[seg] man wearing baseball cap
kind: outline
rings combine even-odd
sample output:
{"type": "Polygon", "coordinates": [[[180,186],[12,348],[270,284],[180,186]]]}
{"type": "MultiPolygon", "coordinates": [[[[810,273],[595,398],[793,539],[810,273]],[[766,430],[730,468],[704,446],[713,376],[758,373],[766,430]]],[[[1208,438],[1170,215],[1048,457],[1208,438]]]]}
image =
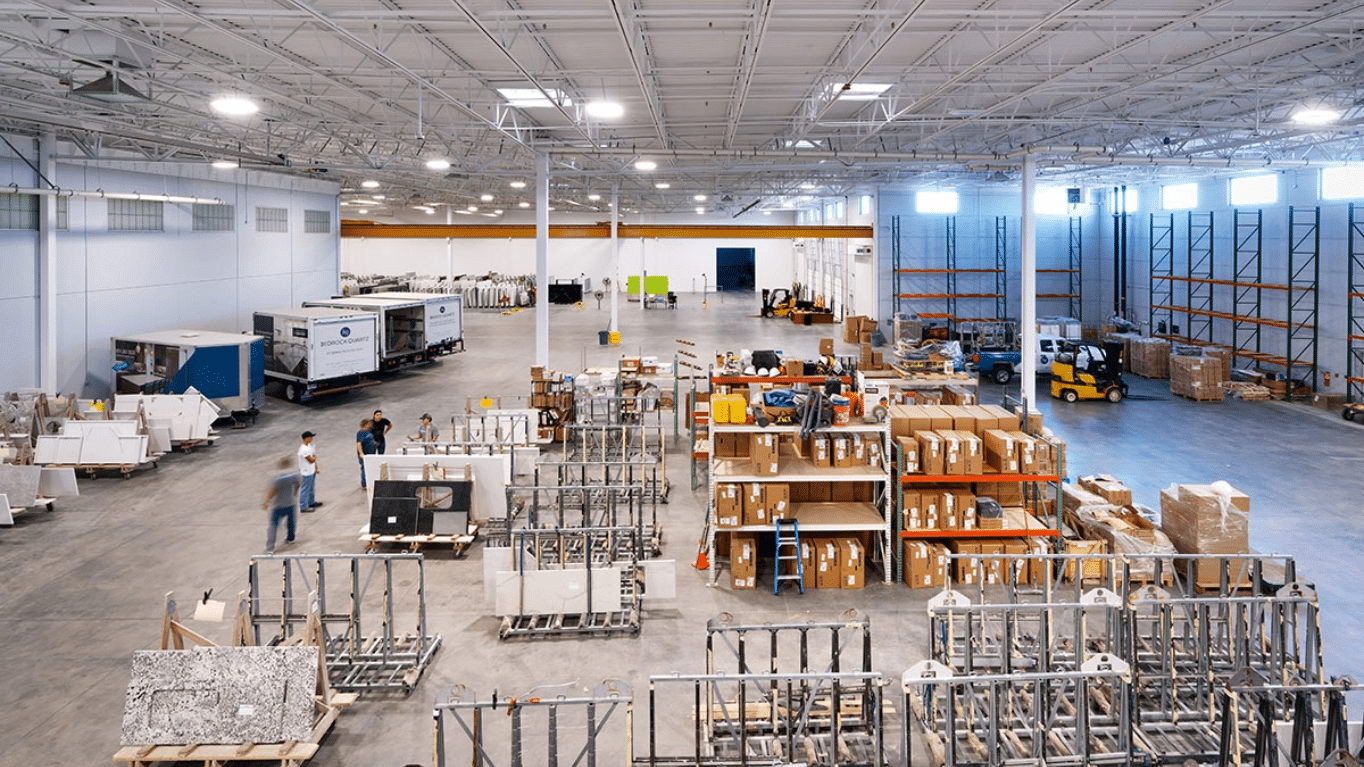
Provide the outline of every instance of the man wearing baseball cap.
{"type": "Polygon", "coordinates": [[[320,470],[316,460],[315,449],[312,444],[315,433],[311,431],[304,431],[302,435],[302,442],[297,451],[298,467],[301,478],[301,482],[299,494],[299,509],[303,512],[309,512],[324,504],[315,501],[314,494],[316,475],[320,470]]]}

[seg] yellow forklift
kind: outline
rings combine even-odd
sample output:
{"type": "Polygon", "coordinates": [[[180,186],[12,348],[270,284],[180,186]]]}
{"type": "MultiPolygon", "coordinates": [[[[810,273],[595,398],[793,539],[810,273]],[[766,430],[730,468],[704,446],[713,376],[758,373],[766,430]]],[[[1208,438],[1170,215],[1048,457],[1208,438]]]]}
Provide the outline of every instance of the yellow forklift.
{"type": "Polygon", "coordinates": [[[1051,366],[1051,396],[1073,403],[1079,400],[1106,399],[1111,402],[1120,402],[1127,396],[1128,388],[1122,378],[1122,345],[1114,342],[1099,343],[1091,341],[1065,341],[1051,366]]]}
{"type": "Polygon", "coordinates": [[[768,289],[764,288],[761,293],[762,301],[761,316],[765,318],[778,317],[788,317],[797,306],[797,300],[794,292],[785,288],[768,289]]]}

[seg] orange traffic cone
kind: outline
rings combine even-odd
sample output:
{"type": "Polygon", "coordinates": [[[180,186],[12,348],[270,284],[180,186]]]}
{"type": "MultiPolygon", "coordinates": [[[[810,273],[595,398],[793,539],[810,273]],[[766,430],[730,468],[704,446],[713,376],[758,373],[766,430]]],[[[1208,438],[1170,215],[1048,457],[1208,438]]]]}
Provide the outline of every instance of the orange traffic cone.
{"type": "Polygon", "coordinates": [[[709,567],[707,555],[704,549],[700,550],[696,561],[693,565],[695,569],[701,570],[705,570],[709,567]]]}

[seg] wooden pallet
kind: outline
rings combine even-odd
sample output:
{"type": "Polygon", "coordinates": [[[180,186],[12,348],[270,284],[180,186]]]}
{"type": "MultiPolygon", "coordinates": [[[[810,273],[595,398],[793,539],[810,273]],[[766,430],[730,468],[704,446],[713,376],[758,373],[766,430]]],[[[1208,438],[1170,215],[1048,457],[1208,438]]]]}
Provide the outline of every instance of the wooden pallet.
{"type": "Polygon", "coordinates": [[[1224,392],[1230,393],[1232,397],[1247,401],[1268,401],[1272,399],[1272,394],[1269,388],[1251,382],[1232,381],[1219,384],[1224,392]]]}
{"type": "Polygon", "coordinates": [[[173,449],[178,448],[183,452],[188,453],[197,447],[213,445],[218,439],[220,435],[217,433],[210,433],[208,437],[201,439],[172,441],[171,445],[173,449]]]}
{"type": "Polygon", "coordinates": [[[1220,390],[1217,397],[1196,397],[1176,392],[1172,390],[1171,393],[1176,396],[1195,402],[1220,402],[1224,398],[1220,390]]]}
{"type": "Polygon", "coordinates": [[[416,552],[424,546],[450,546],[457,556],[461,556],[477,538],[477,525],[470,525],[470,533],[463,535],[383,535],[364,533],[357,539],[366,543],[366,553],[374,552],[380,544],[390,545],[407,546],[409,551],[416,552]]]}
{"type": "Polygon", "coordinates": [[[45,466],[56,468],[71,468],[75,470],[82,471],[91,479],[97,479],[99,470],[115,470],[121,473],[126,478],[130,478],[133,472],[149,468],[156,468],[161,454],[153,454],[148,461],[137,464],[45,464],[45,466]]]}

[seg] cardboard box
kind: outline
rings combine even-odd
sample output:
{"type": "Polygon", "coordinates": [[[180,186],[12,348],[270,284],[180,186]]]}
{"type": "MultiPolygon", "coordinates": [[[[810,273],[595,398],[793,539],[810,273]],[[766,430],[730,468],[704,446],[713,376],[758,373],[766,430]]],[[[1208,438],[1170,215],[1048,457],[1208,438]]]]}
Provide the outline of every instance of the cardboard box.
{"type": "Polygon", "coordinates": [[[949,544],[951,551],[958,556],[953,562],[953,570],[952,577],[955,582],[963,584],[975,584],[980,582],[981,574],[981,544],[961,541],[954,541],[949,544]]]}
{"type": "Polygon", "coordinates": [[[972,431],[954,430],[948,433],[955,437],[959,443],[959,461],[963,469],[961,473],[978,476],[984,473],[984,444],[982,439],[972,431]]]}
{"type": "MultiPolygon", "coordinates": [[[[1006,431],[1017,430],[1020,423],[1020,419],[1018,415],[998,405],[986,405],[981,406],[986,412],[994,415],[997,421],[997,425],[995,428],[1006,431]]],[[[984,432],[989,430],[979,428],[980,421],[978,418],[978,426],[977,433],[984,437],[984,432]]]]}
{"type": "MultiPolygon", "coordinates": [[[[1103,562],[1096,560],[1092,561],[1082,560],[1068,560],[1064,567],[1062,579],[1069,581],[1073,581],[1078,568],[1083,581],[1100,580],[1104,577],[1105,569],[1103,562]]],[[[1104,541],[1090,540],[1065,540],[1064,545],[1064,554],[1086,554],[1101,555],[1106,553],[1106,545],[1104,541]]]]}
{"type": "Polygon", "coordinates": [[[765,502],[764,484],[755,482],[743,484],[743,499],[742,504],[744,525],[763,525],[768,524],[770,520],[765,502]]]}
{"type": "Polygon", "coordinates": [[[814,435],[810,437],[810,447],[809,451],[812,463],[817,467],[824,468],[832,467],[833,461],[832,448],[830,442],[830,438],[826,435],[814,435]]]}
{"type": "Polygon", "coordinates": [[[857,315],[853,315],[845,318],[844,327],[844,335],[843,339],[845,343],[857,343],[859,340],[862,322],[864,318],[857,315]]]}
{"type": "Polygon", "coordinates": [[[955,432],[950,429],[935,431],[942,442],[944,474],[951,475],[961,475],[966,473],[961,454],[961,440],[955,436],[955,432]]]}
{"type": "Polygon", "coordinates": [[[756,589],[758,535],[754,533],[731,533],[730,545],[731,589],[756,589]]]}
{"type": "Polygon", "coordinates": [[[1007,473],[1014,474],[1019,472],[1019,465],[1016,448],[1016,442],[1013,436],[1014,433],[1001,430],[989,430],[982,436],[985,450],[985,464],[1000,473],[1007,473]]]}
{"type": "Polygon", "coordinates": [[[1039,474],[1038,452],[1037,448],[1038,440],[1022,432],[1017,431],[1009,433],[1014,437],[1019,474],[1039,474]]]}
{"type": "Polygon", "coordinates": [[[921,469],[919,458],[919,445],[917,439],[909,436],[902,436],[895,439],[903,462],[903,470],[907,473],[919,473],[921,469]]]}
{"type": "Polygon", "coordinates": [[[1024,496],[1023,485],[1018,482],[977,482],[974,486],[976,496],[984,496],[994,498],[1002,507],[1015,507],[1024,505],[1024,496]]]}
{"type": "MultiPolygon", "coordinates": [[[[799,573],[802,577],[802,582],[804,589],[812,589],[817,588],[817,564],[815,552],[815,545],[812,540],[802,539],[800,545],[800,569],[799,573]]],[[[795,574],[797,566],[795,560],[788,560],[783,564],[784,574],[795,574]]]]}
{"type": "Polygon", "coordinates": [[[767,483],[764,490],[764,501],[770,521],[792,518],[794,513],[791,505],[790,492],[790,485],[783,483],[767,483]]]}
{"type": "Polygon", "coordinates": [[[905,582],[912,588],[942,588],[946,582],[946,547],[938,544],[920,541],[906,540],[903,544],[903,567],[905,582]]]}
{"type": "Polygon", "coordinates": [[[847,589],[859,589],[865,586],[865,550],[862,544],[858,539],[849,537],[837,538],[840,562],[840,588],[847,589]]]}
{"type": "Polygon", "coordinates": [[[867,452],[868,439],[862,434],[853,434],[849,436],[852,461],[853,465],[865,465],[868,463],[867,452]]]}
{"type": "Polygon", "coordinates": [[[996,541],[984,541],[979,544],[982,556],[979,571],[981,582],[988,585],[996,585],[1004,582],[1006,567],[998,555],[1003,554],[1003,545],[996,541]]]}
{"type": "MultiPolygon", "coordinates": [[[[1244,554],[1249,552],[1248,535],[1250,504],[1249,496],[1227,485],[1227,493],[1219,494],[1212,485],[1179,485],[1161,491],[1161,529],[1181,554],[1244,554]]],[[[1199,584],[1210,585],[1219,581],[1218,563],[1214,561],[1200,561],[1197,566],[1196,578],[1199,584]]]]}
{"type": "Polygon", "coordinates": [[[1030,561],[1026,556],[1029,551],[1027,543],[1021,539],[1007,539],[1002,542],[1003,554],[1010,555],[1010,558],[1001,560],[1004,582],[1021,585],[1032,583],[1030,561]]]}
{"type": "Polygon", "coordinates": [[[871,437],[866,440],[866,462],[869,467],[873,469],[882,469],[884,466],[884,459],[882,442],[879,437],[871,437]]]}
{"type": "Polygon", "coordinates": [[[925,431],[914,434],[919,446],[919,463],[923,474],[932,475],[945,475],[945,463],[944,446],[941,439],[935,432],[925,431]]]}
{"type": "Polygon", "coordinates": [[[750,462],[753,473],[760,476],[774,476],[780,473],[778,457],[778,438],[776,434],[768,433],[756,433],[750,435],[750,462]]]}
{"type": "Polygon", "coordinates": [[[839,546],[836,538],[828,537],[822,537],[814,540],[816,552],[816,588],[841,588],[841,578],[839,546]]]}
{"type": "Polygon", "coordinates": [[[892,405],[888,410],[888,415],[890,422],[892,438],[911,437],[917,432],[931,429],[931,418],[921,405],[892,405]]]}
{"type": "Polygon", "coordinates": [[[952,491],[952,496],[959,529],[968,530],[978,529],[979,525],[976,504],[976,497],[968,491],[952,491]]]}
{"type": "Polygon", "coordinates": [[[731,528],[740,526],[743,522],[743,505],[741,495],[741,486],[736,483],[717,483],[716,488],[716,495],[715,524],[717,528],[731,528]]]}
{"type": "Polygon", "coordinates": [[[833,457],[832,463],[835,468],[845,468],[854,466],[854,462],[852,452],[851,441],[846,434],[830,437],[833,457]]]}
{"type": "Polygon", "coordinates": [[[1105,499],[1107,503],[1117,506],[1127,506],[1133,503],[1132,491],[1112,476],[1104,474],[1079,478],[1079,484],[1085,489],[1105,499]]]}
{"type": "Polygon", "coordinates": [[[821,338],[819,341],[819,353],[823,356],[830,356],[834,354],[834,338],[821,338]]]}
{"type": "Polygon", "coordinates": [[[921,493],[917,491],[907,491],[903,491],[901,529],[906,530],[916,530],[926,528],[925,512],[921,507],[921,493]]]}

